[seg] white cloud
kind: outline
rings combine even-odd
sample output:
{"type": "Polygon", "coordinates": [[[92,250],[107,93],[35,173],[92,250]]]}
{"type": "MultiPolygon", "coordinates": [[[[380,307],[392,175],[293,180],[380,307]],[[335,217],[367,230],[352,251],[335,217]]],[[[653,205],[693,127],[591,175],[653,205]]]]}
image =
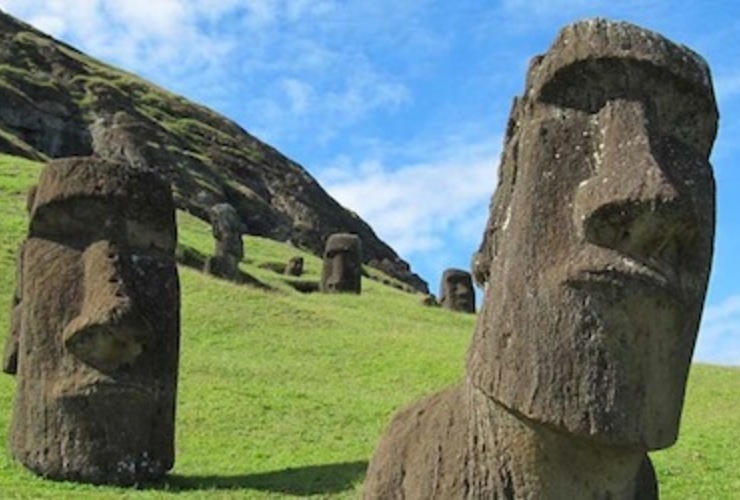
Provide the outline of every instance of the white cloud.
{"type": "Polygon", "coordinates": [[[381,160],[366,160],[353,164],[347,158],[339,159],[332,168],[326,169],[319,176],[327,191],[343,205],[361,215],[376,231],[378,235],[404,256],[442,250],[451,235],[461,245],[469,247],[471,254],[477,244],[485,222],[489,200],[496,183],[497,141],[492,138],[479,143],[450,145],[443,149],[438,145],[430,145],[426,150],[433,158],[391,168],[381,160]]]}
{"type": "Polygon", "coordinates": [[[302,115],[309,109],[313,91],[311,86],[297,79],[291,78],[285,78],[279,83],[288,100],[289,112],[293,115],[302,115]]]}
{"type": "Polygon", "coordinates": [[[696,351],[694,358],[696,361],[732,365],[740,365],[740,294],[727,297],[722,303],[706,306],[703,316],[696,351]]]}

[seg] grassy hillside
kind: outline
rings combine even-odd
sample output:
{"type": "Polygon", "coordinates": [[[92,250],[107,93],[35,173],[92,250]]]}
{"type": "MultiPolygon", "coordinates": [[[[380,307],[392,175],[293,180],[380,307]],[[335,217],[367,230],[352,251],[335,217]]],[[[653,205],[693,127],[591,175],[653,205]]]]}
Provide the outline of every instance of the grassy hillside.
{"type": "MultiPolygon", "coordinates": [[[[5,448],[0,451],[0,497],[44,498],[156,498],[173,496],[199,498],[280,498],[284,497],[357,498],[367,462],[378,438],[393,411],[421,395],[455,382],[462,374],[464,354],[474,323],[474,317],[419,306],[420,296],[407,294],[373,280],[364,279],[362,296],[329,296],[299,293],[283,281],[283,277],[259,265],[286,261],[291,255],[302,254],[306,260],[307,280],[319,278],[320,260],[290,247],[264,239],[247,237],[244,270],[273,288],[273,292],[217,281],[189,268],[181,268],[183,321],[180,384],[177,427],[177,463],[171,476],[160,486],[134,490],[42,481],[11,461],[5,448]]],[[[740,497],[740,411],[736,410],[740,386],[740,370],[697,365],[693,366],[679,445],[654,455],[664,499],[740,497]]],[[[39,165],[5,156],[0,159],[0,303],[10,304],[15,250],[25,231],[24,190],[35,181],[39,165]]],[[[208,254],[212,245],[209,228],[199,220],[179,212],[180,242],[208,254]]],[[[5,441],[14,389],[13,377],[0,376],[0,441],[5,441]]],[[[0,336],[4,337],[8,324],[8,307],[0,307],[0,336]]]]}
{"type": "Polygon", "coordinates": [[[213,203],[228,202],[236,208],[251,234],[294,243],[320,256],[327,236],[337,232],[353,232],[362,240],[364,262],[395,276],[414,289],[426,291],[428,287],[387,244],[380,240],[367,223],[333,199],[304,168],[250,134],[233,121],[204,106],[189,101],[139,77],[94,59],[0,11],[0,152],[40,161],[50,158],[95,154],[104,158],[130,161],[156,169],[170,181],[177,206],[208,221],[208,209],[213,203]]]}

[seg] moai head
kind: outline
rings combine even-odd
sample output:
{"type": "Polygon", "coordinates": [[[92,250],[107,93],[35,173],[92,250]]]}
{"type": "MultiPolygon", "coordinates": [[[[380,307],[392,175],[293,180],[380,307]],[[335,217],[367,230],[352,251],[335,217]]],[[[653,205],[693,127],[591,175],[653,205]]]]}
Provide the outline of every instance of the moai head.
{"type": "Polygon", "coordinates": [[[179,347],[179,283],[174,258],[176,231],[173,200],[168,184],[155,174],[92,158],[72,158],[50,162],[41,174],[32,208],[28,237],[22,248],[21,328],[17,372],[17,391],[10,433],[11,454],[31,470],[46,477],[98,483],[128,484],[161,476],[174,464],[174,419],[179,347]]]}
{"type": "Polygon", "coordinates": [[[238,214],[234,207],[227,203],[219,203],[210,208],[210,215],[213,235],[216,241],[215,256],[222,256],[227,255],[236,257],[237,262],[241,260],[244,256],[243,244],[242,240],[243,226],[238,214]]]}
{"type": "Polygon", "coordinates": [[[296,276],[301,276],[303,273],[304,261],[303,257],[299,256],[291,257],[286,265],[284,272],[285,275],[296,276]]]}
{"type": "Polygon", "coordinates": [[[327,240],[323,257],[323,266],[320,290],[325,293],[344,292],[361,293],[361,241],[357,235],[344,233],[330,235],[327,240]]]}
{"type": "Polygon", "coordinates": [[[495,196],[481,254],[490,278],[469,356],[468,377],[484,393],[524,417],[581,437],[607,444],[654,450],[671,445],[676,439],[688,370],[703,305],[713,247],[715,186],[708,158],[717,129],[717,111],[708,68],[698,55],[656,34],[629,24],[595,20],[577,23],[563,29],[549,51],[531,62],[524,95],[514,102],[495,196]]]}
{"type": "Polygon", "coordinates": [[[444,271],[440,287],[440,305],[444,308],[456,311],[471,313],[475,313],[475,295],[472,282],[471,274],[465,271],[458,269],[448,269],[444,271]]]}

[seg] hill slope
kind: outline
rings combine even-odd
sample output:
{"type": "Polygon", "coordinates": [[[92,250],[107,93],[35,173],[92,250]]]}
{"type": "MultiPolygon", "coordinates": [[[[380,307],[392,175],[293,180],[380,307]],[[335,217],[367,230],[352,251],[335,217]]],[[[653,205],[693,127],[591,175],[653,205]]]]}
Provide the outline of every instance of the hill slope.
{"type": "MultiPolygon", "coordinates": [[[[177,422],[177,461],[172,475],[160,486],[135,490],[49,482],[37,478],[10,460],[5,446],[0,451],[0,497],[53,498],[160,498],[172,496],[194,498],[281,498],[286,497],[357,498],[368,460],[393,411],[423,395],[458,381],[462,375],[465,351],[474,325],[474,316],[419,306],[419,297],[365,278],[362,296],[302,294],[261,265],[282,262],[297,252],[293,247],[252,236],[245,241],[247,258],[241,268],[273,288],[271,292],[216,280],[188,268],[180,268],[182,287],[182,345],[177,422]]],[[[692,368],[679,443],[671,449],[653,454],[664,499],[706,498],[731,499],[740,497],[740,412],[736,411],[740,384],[740,370],[697,365],[692,368]]],[[[0,155],[0,304],[10,304],[16,247],[25,233],[24,191],[34,182],[40,164],[0,155]]],[[[178,212],[179,242],[205,254],[211,250],[210,227],[191,215],[178,212]]],[[[14,390],[13,378],[5,375],[0,376],[0,442],[5,442],[14,390]]],[[[307,279],[319,279],[320,260],[305,252],[307,279]]],[[[8,308],[0,308],[0,339],[8,330],[8,308]]]]}
{"type": "Polygon", "coordinates": [[[0,151],[39,160],[54,157],[96,154],[154,168],[170,179],[173,185],[178,206],[206,220],[206,210],[212,203],[226,201],[235,206],[251,233],[282,241],[288,241],[319,255],[327,236],[335,232],[357,233],[363,241],[364,261],[383,270],[420,291],[427,291],[427,286],[391,248],[377,237],[371,228],[359,217],[341,206],[299,165],[249,134],[233,122],[209,109],[168,92],[144,80],[95,60],[0,11],[0,151]]]}

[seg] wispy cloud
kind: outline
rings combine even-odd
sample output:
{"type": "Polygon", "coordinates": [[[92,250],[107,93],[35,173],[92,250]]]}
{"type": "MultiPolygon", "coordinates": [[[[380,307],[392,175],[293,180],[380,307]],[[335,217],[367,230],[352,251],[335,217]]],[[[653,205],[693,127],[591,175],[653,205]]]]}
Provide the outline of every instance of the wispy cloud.
{"type": "Polygon", "coordinates": [[[717,94],[718,100],[722,103],[732,98],[734,98],[740,95],[740,72],[733,73],[720,75],[715,78],[715,89],[717,94]]]}
{"type": "Polygon", "coordinates": [[[431,254],[444,257],[456,252],[460,248],[445,248],[451,240],[470,254],[478,244],[486,218],[488,203],[496,182],[497,145],[500,141],[492,138],[480,142],[465,144],[427,145],[428,158],[391,167],[386,159],[368,159],[353,163],[348,158],[339,158],[331,168],[323,170],[319,176],[322,183],[339,202],[358,213],[371,224],[378,234],[404,256],[431,254]]]}
{"type": "Polygon", "coordinates": [[[740,365],[740,295],[731,295],[720,303],[707,306],[704,312],[699,335],[696,352],[694,357],[696,361],[732,365],[740,365]]]}

